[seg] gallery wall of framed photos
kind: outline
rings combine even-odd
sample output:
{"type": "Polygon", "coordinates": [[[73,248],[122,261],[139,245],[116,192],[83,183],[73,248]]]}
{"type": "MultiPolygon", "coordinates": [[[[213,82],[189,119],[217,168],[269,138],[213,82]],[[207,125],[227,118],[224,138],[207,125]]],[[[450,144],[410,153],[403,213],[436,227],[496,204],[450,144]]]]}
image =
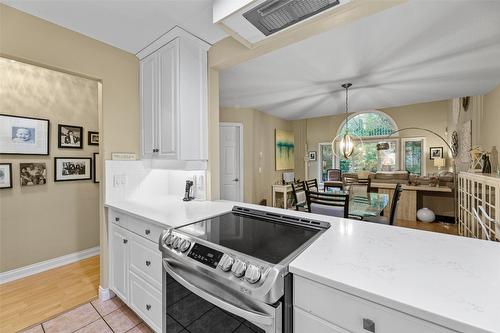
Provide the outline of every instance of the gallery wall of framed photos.
{"type": "Polygon", "coordinates": [[[8,223],[5,230],[10,236],[1,238],[2,248],[13,254],[1,262],[0,273],[36,262],[97,246],[99,242],[99,186],[94,181],[94,157],[99,154],[98,85],[96,81],[40,67],[0,58],[1,79],[0,84],[0,218],[8,223]],[[48,247],[35,255],[24,250],[18,237],[29,238],[24,241],[43,242],[48,247]]]}

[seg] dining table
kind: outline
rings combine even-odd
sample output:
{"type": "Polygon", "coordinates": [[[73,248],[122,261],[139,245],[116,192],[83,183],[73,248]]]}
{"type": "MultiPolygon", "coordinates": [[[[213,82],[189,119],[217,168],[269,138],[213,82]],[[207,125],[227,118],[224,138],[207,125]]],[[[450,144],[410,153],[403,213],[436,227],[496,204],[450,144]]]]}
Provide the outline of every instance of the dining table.
{"type": "MultiPolygon", "coordinates": [[[[372,192],[368,192],[363,194],[349,195],[349,216],[361,218],[362,219],[368,217],[379,216],[387,206],[389,202],[389,195],[387,194],[372,192]]],[[[349,194],[348,191],[339,190],[334,188],[330,188],[324,192],[342,194],[349,194]]]]}

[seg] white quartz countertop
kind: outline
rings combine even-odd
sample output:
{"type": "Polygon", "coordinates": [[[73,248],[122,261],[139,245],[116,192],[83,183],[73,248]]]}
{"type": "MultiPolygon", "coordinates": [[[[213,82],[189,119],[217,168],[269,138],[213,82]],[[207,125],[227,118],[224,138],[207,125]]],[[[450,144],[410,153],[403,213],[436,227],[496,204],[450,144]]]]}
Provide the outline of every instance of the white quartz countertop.
{"type": "MultiPolygon", "coordinates": [[[[337,218],[288,210],[286,214],[306,217],[329,222],[332,226],[290,264],[290,272],[343,291],[461,332],[500,332],[500,243],[484,241],[416,230],[337,218]]],[[[215,216],[229,211],[236,205],[280,213],[284,213],[282,209],[225,201],[197,201],[183,202],[181,197],[165,196],[165,197],[133,199],[110,203],[105,206],[169,227],[176,227],[215,216]]]]}
{"type": "Polygon", "coordinates": [[[500,332],[500,243],[479,240],[390,226],[380,225],[357,221],[338,219],[326,232],[291,263],[290,268],[291,272],[326,285],[461,332],[500,332]]]}
{"type": "Polygon", "coordinates": [[[222,201],[199,201],[195,200],[187,202],[182,201],[182,197],[174,196],[162,196],[157,197],[134,199],[129,199],[121,201],[107,203],[104,205],[128,214],[167,227],[177,227],[212,217],[230,211],[234,205],[234,203],[222,201]]]}

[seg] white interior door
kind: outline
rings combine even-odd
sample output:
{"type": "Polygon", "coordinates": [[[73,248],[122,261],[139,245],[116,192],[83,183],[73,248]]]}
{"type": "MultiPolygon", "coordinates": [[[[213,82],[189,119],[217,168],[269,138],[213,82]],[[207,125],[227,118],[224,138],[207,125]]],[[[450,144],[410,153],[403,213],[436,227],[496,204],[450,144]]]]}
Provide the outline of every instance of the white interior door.
{"type": "Polygon", "coordinates": [[[241,124],[225,124],[221,123],[220,128],[220,183],[221,200],[242,201],[243,199],[242,191],[243,187],[242,180],[242,150],[241,146],[242,142],[242,128],[241,124]]]}

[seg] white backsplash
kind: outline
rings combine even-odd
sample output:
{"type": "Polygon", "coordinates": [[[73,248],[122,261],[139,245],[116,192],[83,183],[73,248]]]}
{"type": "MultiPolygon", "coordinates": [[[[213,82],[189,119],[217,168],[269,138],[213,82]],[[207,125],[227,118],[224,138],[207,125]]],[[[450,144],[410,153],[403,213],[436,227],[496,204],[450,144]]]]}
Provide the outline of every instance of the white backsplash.
{"type": "Polygon", "coordinates": [[[129,161],[115,161],[105,160],[106,196],[106,203],[115,202],[130,199],[141,199],[153,197],[170,196],[175,196],[184,197],[185,182],[188,178],[195,183],[194,188],[194,195],[197,200],[206,200],[206,170],[172,170],[151,168],[151,160],[129,161]]]}

